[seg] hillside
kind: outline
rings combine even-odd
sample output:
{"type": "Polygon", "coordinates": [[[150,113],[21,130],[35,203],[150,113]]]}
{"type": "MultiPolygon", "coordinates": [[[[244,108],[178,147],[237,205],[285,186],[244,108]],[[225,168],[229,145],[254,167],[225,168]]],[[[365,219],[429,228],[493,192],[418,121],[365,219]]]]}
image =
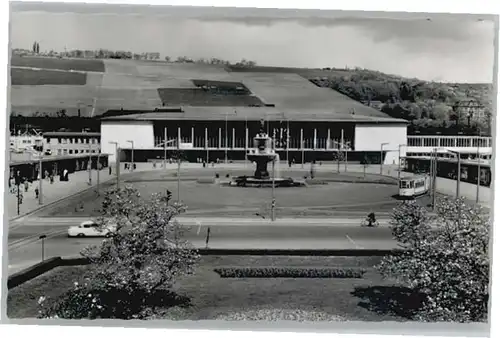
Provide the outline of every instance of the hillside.
{"type": "Polygon", "coordinates": [[[308,107],[312,108],[331,107],[331,102],[344,101],[347,97],[380,110],[391,117],[402,118],[411,121],[408,133],[432,134],[438,132],[445,134],[490,134],[493,86],[488,84],[460,84],[429,82],[363,69],[313,69],[258,66],[251,62],[234,64],[209,64],[202,62],[176,62],[90,59],[45,58],[12,56],[12,115],[47,116],[73,115],[90,116],[91,112],[98,115],[109,109],[151,109],[161,105],[228,105],[257,105],[270,103],[291,104],[302,109],[308,107]],[[213,81],[234,81],[253,84],[252,91],[256,92],[257,96],[230,95],[218,93],[201,92],[192,82],[195,78],[213,81]],[[314,91],[314,86],[332,89],[331,93],[314,91]],[[309,80],[312,87],[300,83],[300,78],[309,80]]]}
{"type": "Polygon", "coordinates": [[[328,76],[316,77],[308,77],[312,82],[321,87],[328,87],[366,104],[379,106],[381,110],[392,117],[405,119],[411,121],[409,132],[425,134],[439,132],[443,134],[456,134],[460,132],[467,134],[475,134],[479,132],[490,135],[490,123],[492,111],[493,85],[485,84],[463,84],[428,82],[415,79],[409,79],[368,70],[359,69],[341,72],[332,72],[328,76]]]}

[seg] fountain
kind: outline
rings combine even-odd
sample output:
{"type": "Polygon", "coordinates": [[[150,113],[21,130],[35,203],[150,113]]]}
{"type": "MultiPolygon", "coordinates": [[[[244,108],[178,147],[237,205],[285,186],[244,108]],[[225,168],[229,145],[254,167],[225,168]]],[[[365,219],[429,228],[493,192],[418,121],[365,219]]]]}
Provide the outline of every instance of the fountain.
{"type": "Polygon", "coordinates": [[[246,158],[257,166],[253,176],[243,176],[233,177],[232,180],[231,185],[246,187],[249,186],[255,186],[259,187],[266,186],[273,186],[273,182],[275,187],[289,187],[302,186],[305,184],[290,178],[282,178],[279,174],[279,154],[276,153],[273,148],[273,140],[264,130],[264,121],[261,120],[260,132],[254,137],[254,148],[248,150],[246,158]],[[273,178],[268,171],[268,163],[272,162],[273,167],[273,178]]]}

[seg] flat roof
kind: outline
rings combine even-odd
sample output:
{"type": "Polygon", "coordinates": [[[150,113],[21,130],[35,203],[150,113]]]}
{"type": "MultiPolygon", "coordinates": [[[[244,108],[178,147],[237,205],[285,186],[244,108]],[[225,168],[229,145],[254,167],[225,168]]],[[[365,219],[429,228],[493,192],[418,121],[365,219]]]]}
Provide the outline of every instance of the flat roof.
{"type": "MultiPolygon", "coordinates": [[[[46,155],[42,158],[42,162],[59,161],[71,159],[82,159],[89,158],[89,156],[96,157],[99,155],[99,157],[108,157],[108,154],[88,153],[90,154],[66,155],[46,155]]],[[[39,162],[39,158],[34,155],[32,155],[30,159],[28,153],[12,153],[11,151],[11,156],[9,166],[38,162],[39,162]]]]}
{"type": "Polygon", "coordinates": [[[63,136],[70,136],[81,137],[85,136],[92,137],[99,137],[101,133],[97,132],[46,132],[42,134],[44,137],[47,136],[56,136],[54,137],[63,136]]]}
{"type": "Polygon", "coordinates": [[[408,120],[392,118],[385,116],[369,116],[357,114],[342,113],[334,110],[320,109],[301,109],[266,107],[183,107],[183,112],[155,112],[147,111],[143,113],[130,114],[115,116],[103,117],[101,121],[125,121],[186,120],[209,121],[223,121],[227,118],[228,121],[257,121],[262,119],[278,121],[281,120],[311,122],[342,122],[365,123],[395,123],[408,124],[408,120]]]}

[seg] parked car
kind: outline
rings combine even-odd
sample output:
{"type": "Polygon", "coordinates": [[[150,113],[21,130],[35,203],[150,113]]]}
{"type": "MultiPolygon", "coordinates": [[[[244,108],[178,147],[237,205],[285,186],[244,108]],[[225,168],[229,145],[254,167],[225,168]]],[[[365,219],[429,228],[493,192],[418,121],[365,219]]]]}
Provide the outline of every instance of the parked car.
{"type": "Polygon", "coordinates": [[[83,221],[80,225],[76,226],[71,226],[68,230],[68,237],[109,237],[116,229],[116,225],[107,225],[101,226],[94,221],[90,220],[88,221],[83,221]]]}

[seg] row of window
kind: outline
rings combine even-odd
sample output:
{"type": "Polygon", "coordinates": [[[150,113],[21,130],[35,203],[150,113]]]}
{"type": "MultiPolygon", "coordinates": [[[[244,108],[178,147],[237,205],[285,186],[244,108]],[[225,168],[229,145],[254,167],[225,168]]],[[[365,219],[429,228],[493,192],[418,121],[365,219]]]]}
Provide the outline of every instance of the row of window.
{"type": "Polygon", "coordinates": [[[400,188],[405,189],[419,188],[424,186],[425,184],[425,180],[423,179],[420,179],[416,180],[401,180],[400,183],[400,188]]]}
{"type": "MultiPolygon", "coordinates": [[[[434,153],[417,153],[407,152],[405,157],[432,157],[434,153]]],[[[436,154],[438,158],[456,159],[456,155],[454,153],[450,153],[446,152],[448,153],[438,153],[436,154]]],[[[477,154],[476,154],[470,153],[472,154],[461,154],[461,158],[464,159],[475,159],[477,158],[477,154]]],[[[491,160],[492,156],[491,154],[480,154],[480,158],[486,160],[491,160]]]]}
{"type": "Polygon", "coordinates": [[[89,149],[80,150],[66,149],[58,149],[57,151],[57,155],[66,155],[71,154],[69,155],[75,154],[94,153],[98,152],[94,149],[90,151],[89,150],[89,149]]]}
{"type": "Polygon", "coordinates": [[[407,142],[409,146],[439,147],[479,147],[491,147],[491,138],[487,137],[438,137],[440,136],[433,137],[429,137],[409,136],[407,142]]]}
{"type": "MultiPolygon", "coordinates": [[[[85,138],[57,138],[57,142],[60,144],[98,144],[99,140],[96,138],[89,138],[91,139],[85,138]]],[[[47,143],[50,144],[56,140],[55,138],[46,138],[47,143]]]]}

